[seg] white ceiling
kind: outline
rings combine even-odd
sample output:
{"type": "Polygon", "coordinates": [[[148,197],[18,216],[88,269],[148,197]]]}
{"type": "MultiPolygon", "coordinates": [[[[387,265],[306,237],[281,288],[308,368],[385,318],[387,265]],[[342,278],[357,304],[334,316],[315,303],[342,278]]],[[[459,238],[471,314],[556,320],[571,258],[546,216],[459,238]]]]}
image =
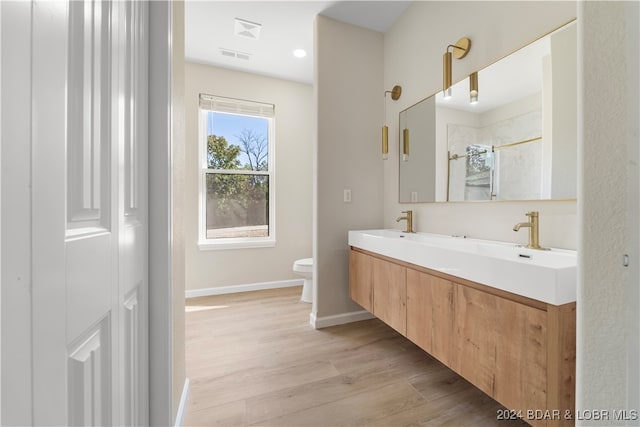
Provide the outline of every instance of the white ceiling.
{"type": "Polygon", "coordinates": [[[319,14],[344,22],[382,32],[387,31],[409,5],[410,1],[253,1],[217,1],[185,0],[185,58],[190,61],[296,81],[310,83],[313,79],[313,24],[315,16],[319,14]],[[258,40],[234,35],[235,18],[261,24],[260,33],[258,40]],[[221,53],[221,49],[237,52],[248,59],[226,56],[221,53]],[[304,49],[308,55],[303,58],[295,58],[292,53],[296,49],[304,49]]]}

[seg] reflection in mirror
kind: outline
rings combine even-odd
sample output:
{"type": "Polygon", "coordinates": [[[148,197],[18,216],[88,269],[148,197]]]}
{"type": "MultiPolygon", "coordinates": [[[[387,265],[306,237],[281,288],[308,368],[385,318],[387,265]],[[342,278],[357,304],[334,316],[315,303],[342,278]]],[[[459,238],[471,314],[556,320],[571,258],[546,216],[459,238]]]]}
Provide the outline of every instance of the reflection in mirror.
{"type": "Polygon", "coordinates": [[[577,95],[576,26],[573,22],[478,72],[478,103],[470,104],[469,78],[453,86],[453,98],[443,101],[441,92],[400,113],[400,154],[402,159],[404,129],[408,129],[410,136],[410,154],[406,162],[400,161],[400,202],[569,199],[576,198],[577,166],[577,95]]]}
{"type": "Polygon", "coordinates": [[[463,185],[449,185],[449,200],[486,200],[490,199],[493,192],[493,154],[490,146],[484,145],[464,143],[464,146],[460,148],[465,151],[463,155],[453,154],[450,156],[449,175],[449,181],[455,183],[460,183],[463,185]]]}
{"type": "Polygon", "coordinates": [[[435,129],[436,110],[435,99],[431,97],[421,102],[412,108],[404,111],[400,114],[400,153],[402,177],[400,189],[400,201],[423,202],[434,201],[436,185],[434,171],[436,167],[436,159],[433,154],[436,149],[436,136],[432,130],[435,129]]]}

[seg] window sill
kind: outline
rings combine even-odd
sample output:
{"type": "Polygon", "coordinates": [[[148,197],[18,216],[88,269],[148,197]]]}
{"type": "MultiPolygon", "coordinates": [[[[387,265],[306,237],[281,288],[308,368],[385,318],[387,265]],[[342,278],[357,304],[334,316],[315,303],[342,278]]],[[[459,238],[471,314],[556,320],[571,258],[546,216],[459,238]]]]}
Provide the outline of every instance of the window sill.
{"type": "Polygon", "coordinates": [[[200,251],[222,250],[241,249],[276,247],[276,241],[272,238],[259,239],[245,238],[233,238],[227,239],[221,238],[223,239],[209,240],[202,240],[197,243],[200,251]]]}

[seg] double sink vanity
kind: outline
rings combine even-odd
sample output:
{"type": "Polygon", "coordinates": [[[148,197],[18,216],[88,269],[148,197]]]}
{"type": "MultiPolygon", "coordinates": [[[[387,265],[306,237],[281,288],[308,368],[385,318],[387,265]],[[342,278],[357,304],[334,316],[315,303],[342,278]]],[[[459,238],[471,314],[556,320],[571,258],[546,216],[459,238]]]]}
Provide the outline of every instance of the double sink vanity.
{"type": "MultiPolygon", "coordinates": [[[[528,229],[530,242],[526,246],[454,236],[412,232],[413,213],[407,209],[397,221],[406,221],[406,231],[386,230],[350,231],[349,290],[353,300],[510,410],[510,414],[536,426],[573,425],[575,398],[576,324],[576,251],[542,248],[538,241],[538,212],[527,212],[528,220],[514,225],[514,231],[528,229]]],[[[574,206],[577,192],[577,89],[576,24],[574,20],[473,74],[465,79],[426,98],[400,112],[398,125],[399,203],[486,203],[533,200],[554,200],[574,206]]]]}
{"type": "Polygon", "coordinates": [[[576,252],[556,249],[537,250],[506,243],[426,233],[408,233],[395,230],[350,231],[349,290],[353,300],[447,366],[533,426],[574,425],[571,419],[575,404],[576,252]]]}

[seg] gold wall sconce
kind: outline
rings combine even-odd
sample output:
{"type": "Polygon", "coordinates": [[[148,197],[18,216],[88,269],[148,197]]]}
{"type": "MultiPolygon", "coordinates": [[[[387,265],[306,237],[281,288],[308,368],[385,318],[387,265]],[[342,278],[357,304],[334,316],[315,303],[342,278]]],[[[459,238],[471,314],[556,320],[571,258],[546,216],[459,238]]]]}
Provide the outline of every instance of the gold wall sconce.
{"type": "Polygon", "coordinates": [[[478,74],[479,73],[475,72],[469,75],[469,86],[470,104],[474,104],[478,103],[478,97],[479,93],[478,88],[478,74]]]}
{"type": "Polygon", "coordinates": [[[448,45],[443,56],[443,91],[444,99],[448,99],[451,97],[452,75],[452,58],[461,59],[465,57],[470,50],[471,44],[471,39],[464,37],[457,41],[455,45],[448,45]]]}
{"type": "Polygon", "coordinates": [[[402,89],[400,85],[395,85],[391,91],[385,91],[384,94],[385,99],[384,106],[384,119],[385,123],[382,128],[382,155],[384,161],[388,159],[389,146],[388,141],[388,127],[386,124],[386,97],[387,93],[391,93],[391,99],[395,101],[399,99],[402,93],[402,89]]]}
{"type": "Polygon", "coordinates": [[[409,130],[410,129],[406,128],[404,129],[403,130],[403,143],[402,148],[403,146],[402,155],[402,161],[406,163],[409,159],[409,130]]]}

